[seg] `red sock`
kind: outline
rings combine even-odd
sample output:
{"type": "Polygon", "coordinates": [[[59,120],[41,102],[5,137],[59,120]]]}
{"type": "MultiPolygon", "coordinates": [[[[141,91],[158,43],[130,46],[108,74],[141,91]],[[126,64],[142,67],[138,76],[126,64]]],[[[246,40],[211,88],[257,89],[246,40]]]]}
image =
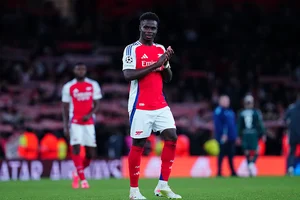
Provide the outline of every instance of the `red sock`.
{"type": "Polygon", "coordinates": [[[176,141],[165,141],[161,156],[161,160],[162,162],[161,167],[161,171],[160,180],[167,181],[168,181],[171,171],[172,166],[175,158],[176,145],[176,141]]]}
{"type": "Polygon", "coordinates": [[[130,182],[130,186],[133,187],[138,187],[138,183],[139,179],[140,169],[141,157],[143,152],[143,148],[141,147],[136,146],[132,146],[129,153],[128,160],[129,168],[130,182]]]}
{"type": "Polygon", "coordinates": [[[79,175],[80,180],[85,180],[84,170],[83,161],[83,160],[80,155],[74,155],[73,153],[72,158],[77,171],[78,177],[79,175]]]}
{"type": "Polygon", "coordinates": [[[84,169],[88,167],[90,165],[91,159],[85,158],[83,161],[83,165],[84,169]]]}

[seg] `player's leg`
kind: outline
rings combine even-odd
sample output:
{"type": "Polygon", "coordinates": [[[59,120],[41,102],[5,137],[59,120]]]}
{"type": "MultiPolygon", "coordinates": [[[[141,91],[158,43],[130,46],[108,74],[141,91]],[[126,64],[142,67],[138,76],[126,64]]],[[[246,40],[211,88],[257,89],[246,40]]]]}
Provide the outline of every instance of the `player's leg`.
{"type": "Polygon", "coordinates": [[[95,126],[93,125],[86,125],[84,126],[85,130],[85,135],[84,139],[85,153],[86,151],[85,157],[83,163],[84,168],[86,168],[90,165],[91,159],[95,157],[96,153],[96,135],[95,126]]]}
{"type": "Polygon", "coordinates": [[[137,110],[133,110],[130,114],[130,134],[133,140],[133,141],[128,157],[129,174],[130,182],[130,191],[129,198],[132,199],[147,199],[140,193],[139,188],[139,186],[138,181],[139,183],[140,167],[141,159],[145,144],[147,139],[150,135],[152,130],[152,121],[151,116],[150,116],[148,111],[137,110]]]}
{"type": "Polygon", "coordinates": [[[81,125],[75,124],[71,124],[70,129],[70,143],[72,147],[72,159],[74,163],[74,165],[76,169],[73,173],[73,178],[72,187],[75,188],[79,188],[79,178],[81,181],[85,180],[85,178],[83,170],[83,159],[80,155],[80,149],[81,145],[83,142],[83,130],[81,125]]]}
{"type": "Polygon", "coordinates": [[[155,195],[159,196],[163,196],[174,199],[181,199],[180,195],[174,193],[170,188],[168,184],[168,182],[171,172],[172,166],[174,162],[176,149],[177,137],[175,122],[172,114],[169,107],[167,107],[154,112],[157,112],[157,116],[155,120],[153,125],[153,129],[155,132],[157,131],[161,132],[161,134],[164,140],[164,145],[161,156],[161,162],[162,160],[161,168],[161,172],[159,180],[157,185],[154,191],[155,195]]]}
{"type": "Polygon", "coordinates": [[[226,149],[226,144],[220,144],[220,152],[218,156],[217,169],[218,169],[217,172],[218,170],[217,175],[218,177],[222,177],[222,165],[224,157],[226,154],[225,155],[226,151],[225,153],[226,149]]]}
{"type": "Polygon", "coordinates": [[[253,136],[253,140],[251,142],[251,150],[253,150],[253,154],[252,163],[253,163],[255,164],[257,160],[259,151],[258,148],[258,138],[255,136],[253,136]]]}
{"type": "Polygon", "coordinates": [[[246,158],[247,162],[247,166],[250,178],[252,176],[252,172],[251,167],[252,169],[252,164],[250,150],[246,149],[245,148],[244,146],[244,154],[246,158]]]}
{"type": "Polygon", "coordinates": [[[258,138],[256,134],[250,134],[252,135],[248,135],[247,139],[246,137],[247,143],[247,149],[249,153],[248,152],[249,158],[248,167],[250,175],[250,176],[254,176],[255,164],[256,161],[258,157],[258,138]]]}
{"type": "Polygon", "coordinates": [[[92,159],[95,158],[96,150],[96,148],[95,147],[85,146],[85,153],[86,151],[85,157],[83,161],[83,164],[84,168],[90,167],[89,166],[90,164],[92,159]]]}
{"type": "Polygon", "coordinates": [[[228,160],[231,172],[231,176],[236,177],[234,176],[238,176],[237,175],[235,171],[233,161],[235,154],[235,141],[228,141],[228,160]]]}
{"type": "Polygon", "coordinates": [[[294,175],[294,171],[295,155],[296,151],[297,143],[291,143],[290,146],[288,158],[288,174],[289,176],[293,176],[294,175]]]}
{"type": "Polygon", "coordinates": [[[243,136],[242,143],[242,147],[244,151],[244,154],[246,158],[247,162],[247,166],[249,174],[249,176],[252,176],[252,169],[251,171],[252,165],[251,152],[249,146],[249,138],[247,136],[243,136]]]}
{"type": "MultiPolygon", "coordinates": [[[[84,136],[82,145],[84,146],[85,150],[85,155],[83,159],[83,169],[87,168],[90,164],[91,160],[95,155],[96,147],[96,134],[94,125],[90,124],[92,125],[86,125],[82,126],[84,130],[84,136]]],[[[83,189],[87,189],[90,187],[87,180],[83,180],[85,181],[81,181],[81,186],[83,189]]]]}

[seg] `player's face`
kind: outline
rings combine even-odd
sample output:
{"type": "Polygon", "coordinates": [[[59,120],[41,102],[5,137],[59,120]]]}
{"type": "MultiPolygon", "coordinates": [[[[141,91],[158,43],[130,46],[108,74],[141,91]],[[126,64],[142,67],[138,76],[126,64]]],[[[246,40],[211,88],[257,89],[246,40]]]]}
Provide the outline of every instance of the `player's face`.
{"type": "Polygon", "coordinates": [[[254,103],[252,102],[246,102],[245,104],[245,108],[251,109],[254,108],[254,103]]]}
{"type": "Polygon", "coordinates": [[[85,77],[86,75],[87,70],[85,65],[76,65],[74,69],[74,73],[76,77],[77,78],[81,79],[85,77]]]}
{"type": "Polygon", "coordinates": [[[158,25],[156,21],[154,20],[143,20],[140,25],[140,30],[142,38],[146,41],[153,41],[157,33],[158,25]]]}
{"type": "Polygon", "coordinates": [[[230,105],[230,100],[228,96],[222,96],[220,99],[220,105],[225,108],[228,108],[230,105]]]}

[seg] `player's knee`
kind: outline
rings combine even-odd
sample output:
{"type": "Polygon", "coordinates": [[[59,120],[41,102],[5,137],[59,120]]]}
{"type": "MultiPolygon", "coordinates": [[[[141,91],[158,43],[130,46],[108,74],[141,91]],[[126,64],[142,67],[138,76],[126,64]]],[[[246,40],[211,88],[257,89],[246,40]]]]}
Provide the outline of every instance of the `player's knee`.
{"type": "Polygon", "coordinates": [[[91,159],[95,157],[96,151],[96,149],[92,147],[87,147],[85,148],[86,152],[86,153],[85,157],[88,159],[91,159]]]}
{"type": "Polygon", "coordinates": [[[93,153],[88,151],[86,151],[85,157],[88,159],[92,159],[93,157],[93,153]]]}
{"type": "Polygon", "coordinates": [[[79,155],[80,153],[80,145],[73,145],[72,148],[72,153],[75,155],[79,155]]]}
{"type": "Polygon", "coordinates": [[[133,139],[133,144],[132,142],[133,146],[144,147],[147,140],[147,138],[142,138],[140,139],[133,139]]]}
{"type": "Polygon", "coordinates": [[[176,142],[178,138],[176,133],[172,134],[171,134],[169,138],[168,139],[168,140],[176,142]]]}
{"type": "Polygon", "coordinates": [[[92,159],[93,157],[94,156],[90,153],[86,153],[85,157],[88,159],[92,159]]]}
{"type": "Polygon", "coordinates": [[[172,141],[176,142],[178,138],[177,136],[176,129],[166,129],[168,130],[164,130],[162,133],[164,138],[164,140],[168,141],[172,141]]]}

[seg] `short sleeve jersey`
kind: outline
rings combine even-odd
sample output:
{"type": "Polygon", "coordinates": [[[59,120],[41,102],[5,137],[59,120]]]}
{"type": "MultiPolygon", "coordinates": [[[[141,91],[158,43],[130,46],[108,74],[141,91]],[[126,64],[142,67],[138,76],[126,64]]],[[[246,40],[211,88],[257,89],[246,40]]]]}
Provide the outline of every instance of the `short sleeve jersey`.
{"type": "MultiPolygon", "coordinates": [[[[130,112],[135,109],[146,110],[156,110],[168,106],[163,93],[163,81],[161,73],[163,66],[138,80],[132,80],[130,84],[129,98],[128,105],[128,111],[130,112]]],[[[124,49],[122,63],[123,61],[123,70],[130,69],[141,69],[145,67],[149,66],[157,62],[159,58],[165,51],[164,45],[156,44],[151,45],[153,46],[149,46],[143,45],[138,41],[134,43],[129,45],[124,49]]]]}
{"type": "Polygon", "coordinates": [[[91,79],[85,78],[85,80],[81,82],[79,82],[75,79],[72,80],[68,82],[63,86],[62,93],[62,102],[69,103],[70,107],[69,111],[71,112],[69,114],[71,122],[72,123],[84,125],[93,124],[94,120],[92,116],[88,121],[83,122],[82,120],[83,116],[87,115],[93,108],[93,100],[97,100],[102,98],[101,88],[97,82],[91,79]]]}

